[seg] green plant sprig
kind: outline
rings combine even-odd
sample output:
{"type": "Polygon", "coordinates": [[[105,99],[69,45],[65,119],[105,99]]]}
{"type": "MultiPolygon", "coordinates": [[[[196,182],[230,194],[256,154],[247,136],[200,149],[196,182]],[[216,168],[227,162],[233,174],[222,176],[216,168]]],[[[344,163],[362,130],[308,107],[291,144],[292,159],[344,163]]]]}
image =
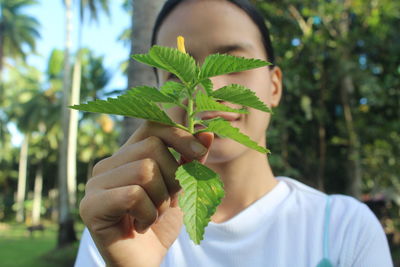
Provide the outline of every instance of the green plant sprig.
{"type": "MultiPolygon", "coordinates": [[[[166,71],[176,76],[180,82],[168,81],[159,88],[144,86],[139,86],[131,89],[119,97],[93,101],[70,107],[78,110],[135,117],[179,128],[193,134],[204,132],[212,132],[221,137],[230,138],[250,148],[263,153],[269,153],[268,149],[260,146],[237,128],[233,127],[229,122],[221,118],[216,118],[205,120],[197,119],[196,114],[205,111],[220,111],[246,114],[250,111],[246,108],[252,108],[267,112],[271,112],[270,108],[266,105],[249,89],[241,85],[233,84],[225,86],[214,91],[210,78],[215,76],[243,71],[270,65],[268,62],[256,59],[251,59],[223,54],[214,54],[207,56],[202,66],[197,65],[195,59],[186,53],[183,42],[183,37],[178,37],[178,49],[154,45],[147,54],[138,54],[131,56],[137,61],[166,71]],[[187,114],[187,125],[182,125],[173,121],[167,114],[165,110],[173,105],[183,108],[187,114]],[[217,101],[227,101],[245,107],[240,109],[234,109],[220,103],[217,101]],[[195,130],[195,124],[203,125],[203,129],[195,130]],[[187,104],[183,104],[186,98],[187,104]]],[[[176,170],[176,178],[179,182],[183,192],[179,196],[179,205],[184,214],[184,224],[191,239],[198,245],[203,238],[204,230],[224,196],[223,184],[218,174],[196,160],[182,165],[176,170]]]]}

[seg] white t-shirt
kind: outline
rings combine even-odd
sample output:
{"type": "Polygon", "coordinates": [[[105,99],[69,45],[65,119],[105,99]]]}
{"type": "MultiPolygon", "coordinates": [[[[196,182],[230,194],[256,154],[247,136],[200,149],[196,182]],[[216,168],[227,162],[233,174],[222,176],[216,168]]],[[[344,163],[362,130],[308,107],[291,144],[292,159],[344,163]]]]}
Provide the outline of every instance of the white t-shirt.
{"type": "MultiPolygon", "coordinates": [[[[331,195],[327,206],[327,195],[295,180],[285,177],[277,177],[279,183],[267,194],[234,217],[223,223],[210,223],[206,228],[204,238],[200,245],[195,245],[189,238],[184,227],[164,259],[162,267],[200,266],[209,267],[227,266],[232,267],[255,267],[259,266],[268,267],[316,267],[323,258],[328,258],[333,266],[348,267],[389,267],[393,265],[387,240],[379,221],[366,205],[351,197],[342,195],[331,195]]],[[[104,262],[95,245],[87,229],[85,229],[81,241],[75,267],[105,266],[104,262]]]]}

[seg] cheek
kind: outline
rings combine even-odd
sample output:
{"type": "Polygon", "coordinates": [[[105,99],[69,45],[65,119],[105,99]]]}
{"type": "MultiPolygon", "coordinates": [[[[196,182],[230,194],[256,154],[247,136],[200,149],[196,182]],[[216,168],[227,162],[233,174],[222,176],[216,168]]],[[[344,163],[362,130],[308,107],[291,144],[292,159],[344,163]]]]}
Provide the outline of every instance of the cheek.
{"type": "Polygon", "coordinates": [[[252,90],[261,101],[265,103],[269,106],[271,105],[271,90],[272,86],[270,78],[269,73],[262,69],[258,69],[242,73],[241,77],[238,76],[237,83],[242,85],[252,90]]]}

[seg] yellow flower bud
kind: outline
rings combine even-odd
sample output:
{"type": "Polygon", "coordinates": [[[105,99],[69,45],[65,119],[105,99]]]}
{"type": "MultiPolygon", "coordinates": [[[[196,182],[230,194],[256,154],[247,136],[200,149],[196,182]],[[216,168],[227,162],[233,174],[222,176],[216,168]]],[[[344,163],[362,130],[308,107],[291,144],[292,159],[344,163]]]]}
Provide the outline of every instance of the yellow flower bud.
{"type": "Polygon", "coordinates": [[[177,39],[177,46],[178,50],[184,53],[186,53],[184,42],[184,37],[182,36],[178,36],[177,39]]]}

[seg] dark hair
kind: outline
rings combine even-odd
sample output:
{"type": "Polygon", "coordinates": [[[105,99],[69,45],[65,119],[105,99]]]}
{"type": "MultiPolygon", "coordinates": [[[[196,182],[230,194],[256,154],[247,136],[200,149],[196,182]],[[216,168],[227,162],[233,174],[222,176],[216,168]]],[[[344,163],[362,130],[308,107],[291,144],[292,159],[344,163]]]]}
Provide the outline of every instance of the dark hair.
{"type": "MultiPolygon", "coordinates": [[[[227,0],[234,4],[244,11],[252,20],[256,25],[261,33],[262,39],[266,52],[268,61],[273,64],[275,63],[274,51],[271,43],[269,31],[264,21],[263,17],[255,7],[247,0],[227,0]]],[[[158,31],[162,24],[165,19],[177,5],[187,0],[167,0],[159,13],[154,26],[151,41],[151,45],[155,44],[158,31]]],[[[269,66],[273,68],[273,65],[269,66]]]]}

